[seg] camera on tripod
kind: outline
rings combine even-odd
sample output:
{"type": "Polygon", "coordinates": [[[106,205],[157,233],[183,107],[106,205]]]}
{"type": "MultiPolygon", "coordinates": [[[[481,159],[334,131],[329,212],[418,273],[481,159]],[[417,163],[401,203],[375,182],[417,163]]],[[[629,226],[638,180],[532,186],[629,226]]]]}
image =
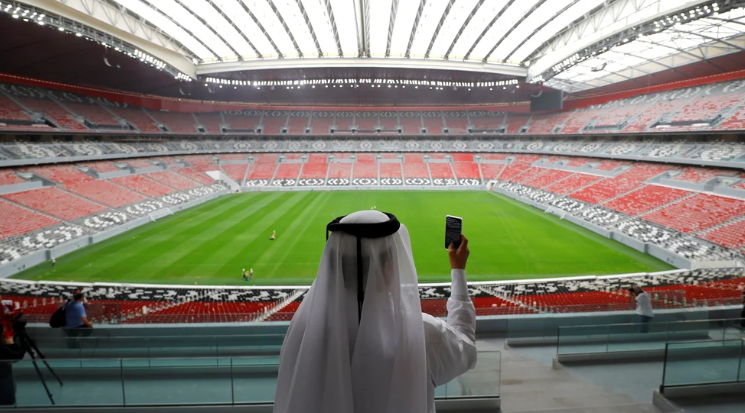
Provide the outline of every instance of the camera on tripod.
{"type": "Polygon", "coordinates": [[[2,330],[0,333],[3,339],[3,346],[5,340],[12,339],[19,346],[22,351],[21,356],[18,360],[22,359],[25,354],[29,355],[35,370],[44,388],[51,403],[55,404],[53,397],[37,364],[37,356],[59,383],[61,387],[63,384],[61,380],[47,362],[44,355],[39,349],[34,341],[28,334],[26,330],[27,320],[23,315],[23,312],[19,310],[11,310],[9,306],[3,305],[0,309],[0,327],[2,330]]]}

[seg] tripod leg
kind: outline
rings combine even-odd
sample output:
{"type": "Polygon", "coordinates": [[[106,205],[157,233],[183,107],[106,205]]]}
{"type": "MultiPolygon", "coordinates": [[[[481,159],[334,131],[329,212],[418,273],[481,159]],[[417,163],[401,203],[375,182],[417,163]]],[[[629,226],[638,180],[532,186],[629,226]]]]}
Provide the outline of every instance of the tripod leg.
{"type": "Polygon", "coordinates": [[[36,362],[36,360],[32,352],[28,351],[30,352],[28,352],[32,359],[32,363],[40,380],[41,381],[50,401],[54,406],[56,404],[55,403],[52,395],[46,383],[38,366],[36,362]]]}
{"type": "Polygon", "coordinates": [[[38,348],[35,342],[25,332],[23,339],[27,345],[27,347],[30,351],[28,352],[33,356],[32,352],[36,352],[44,364],[51,373],[57,380],[62,387],[63,383],[56,373],[47,362],[44,355],[38,348]]]}

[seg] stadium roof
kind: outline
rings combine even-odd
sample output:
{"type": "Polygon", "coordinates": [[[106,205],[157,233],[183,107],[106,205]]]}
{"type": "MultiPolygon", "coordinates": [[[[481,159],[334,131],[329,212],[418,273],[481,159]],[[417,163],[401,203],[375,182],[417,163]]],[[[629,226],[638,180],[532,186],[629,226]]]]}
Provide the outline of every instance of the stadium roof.
{"type": "Polygon", "coordinates": [[[454,0],[24,0],[20,3],[0,1],[0,10],[14,14],[18,4],[28,5],[45,14],[45,22],[71,31],[87,29],[83,33],[104,44],[104,40],[88,32],[101,33],[131,45],[135,53],[126,52],[135,57],[155,60],[155,65],[182,80],[229,77],[228,72],[312,68],[377,68],[467,71],[518,77],[570,92],[587,90],[743,50],[745,46],[743,0],[454,0]]]}

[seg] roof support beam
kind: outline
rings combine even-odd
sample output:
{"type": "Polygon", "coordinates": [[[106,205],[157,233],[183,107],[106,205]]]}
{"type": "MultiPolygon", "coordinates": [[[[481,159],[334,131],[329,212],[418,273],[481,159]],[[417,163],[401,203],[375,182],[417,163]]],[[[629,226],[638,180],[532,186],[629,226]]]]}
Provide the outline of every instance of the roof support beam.
{"type": "Polygon", "coordinates": [[[242,1],[238,1],[237,3],[242,6],[244,10],[255,23],[262,32],[274,49],[280,59],[284,58],[284,57],[272,38],[261,23],[256,17],[249,9],[246,4],[242,1]]]}
{"type": "Polygon", "coordinates": [[[469,15],[455,36],[445,55],[445,60],[449,59],[449,56],[452,50],[457,43],[460,37],[465,29],[469,24],[471,20],[478,12],[480,8],[486,0],[479,0],[479,1],[469,15]]]}
{"type": "Polygon", "coordinates": [[[484,29],[478,37],[473,43],[464,57],[464,60],[468,60],[470,54],[486,34],[496,22],[515,1],[516,0],[510,0],[491,21],[484,29]]]}
{"type": "MultiPolygon", "coordinates": [[[[387,44],[385,56],[388,57],[390,56],[390,51],[393,33],[395,25],[397,10],[398,10],[399,0],[392,0],[390,18],[389,22],[387,40],[387,44]]],[[[406,1],[408,0],[403,0],[406,1]]]]}
{"type": "MultiPolygon", "coordinates": [[[[198,20],[222,42],[232,51],[237,58],[241,56],[224,38],[199,15],[192,12],[186,4],[179,0],[173,0],[174,2],[182,7],[193,15],[198,20]]],[[[174,19],[172,19],[166,10],[161,10],[161,14],[168,18],[190,34],[207,48],[212,53],[220,60],[225,56],[220,56],[210,48],[198,37],[192,34],[189,30],[174,19]]],[[[151,3],[150,6],[157,9],[157,5],[151,3]]],[[[149,1],[142,0],[145,3],[149,3],[149,1]]]]}
{"type": "Polygon", "coordinates": [[[420,2],[418,10],[412,27],[405,55],[406,59],[410,57],[410,52],[413,42],[417,27],[418,27],[421,16],[426,5],[427,0],[420,0],[420,2]]]}
{"type": "Polygon", "coordinates": [[[305,9],[301,0],[296,0],[298,7],[302,14],[305,23],[308,28],[318,52],[318,57],[323,57],[323,52],[312,25],[308,17],[305,9]]]}
{"type": "Polygon", "coordinates": [[[432,36],[425,54],[425,59],[430,57],[429,56],[432,48],[436,40],[440,30],[447,18],[452,7],[456,0],[450,0],[444,11],[432,36]]]}
{"type": "Polygon", "coordinates": [[[273,1],[268,1],[268,3],[271,8],[281,24],[289,37],[299,56],[303,57],[302,51],[300,49],[291,31],[282,17],[281,13],[277,9],[273,1]]]}
{"type": "Polygon", "coordinates": [[[233,20],[228,16],[224,13],[220,7],[216,6],[212,0],[206,0],[208,4],[220,14],[227,21],[232,25],[236,32],[238,32],[248,44],[254,51],[259,58],[263,58],[262,54],[259,51],[241,29],[238,28],[233,20]]]}
{"type": "Polygon", "coordinates": [[[335,20],[332,7],[330,1],[331,0],[323,0],[326,8],[327,14],[329,18],[332,30],[337,47],[339,56],[343,57],[343,51],[341,45],[335,20]]]}
{"type": "Polygon", "coordinates": [[[548,19],[531,33],[523,39],[524,40],[514,47],[512,51],[505,56],[504,61],[508,61],[511,56],[518,50],[529,40],[536,34],[552,21],[580,1],[581,0],[574,0],[558,12],[555,15],[552,19],[548,19]]]}
{"type": "MultiPolygon", "coordinates": [[[[538,8],[544,4],[548,0],[541,0],[537,3],[529,10],[514,24],[509,29],[497,42],[490,50],[486,55],[482,61],[486,63],[491,55],[502,42],[521,24],[535,12],[538,8]]],[[[506,61],[506,59],[503,60],[506,61]]]]}

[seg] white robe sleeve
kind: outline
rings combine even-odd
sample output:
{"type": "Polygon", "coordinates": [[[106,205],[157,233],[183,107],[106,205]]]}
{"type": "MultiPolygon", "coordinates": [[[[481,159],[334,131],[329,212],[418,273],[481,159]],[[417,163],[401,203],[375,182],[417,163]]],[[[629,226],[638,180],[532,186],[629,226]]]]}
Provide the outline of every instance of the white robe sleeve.
{"type": "Polygon", "coordinates": [[[468,294],[465,270],[452,270],[451,274],[452,280],[451,296],[447,303],[448,316],[446,322],[427,314],[423,314],[428,372],[435,387],[447,383],[474,367],[476,363],[475,329],[476,325],[475,309],[468,294]]]}

